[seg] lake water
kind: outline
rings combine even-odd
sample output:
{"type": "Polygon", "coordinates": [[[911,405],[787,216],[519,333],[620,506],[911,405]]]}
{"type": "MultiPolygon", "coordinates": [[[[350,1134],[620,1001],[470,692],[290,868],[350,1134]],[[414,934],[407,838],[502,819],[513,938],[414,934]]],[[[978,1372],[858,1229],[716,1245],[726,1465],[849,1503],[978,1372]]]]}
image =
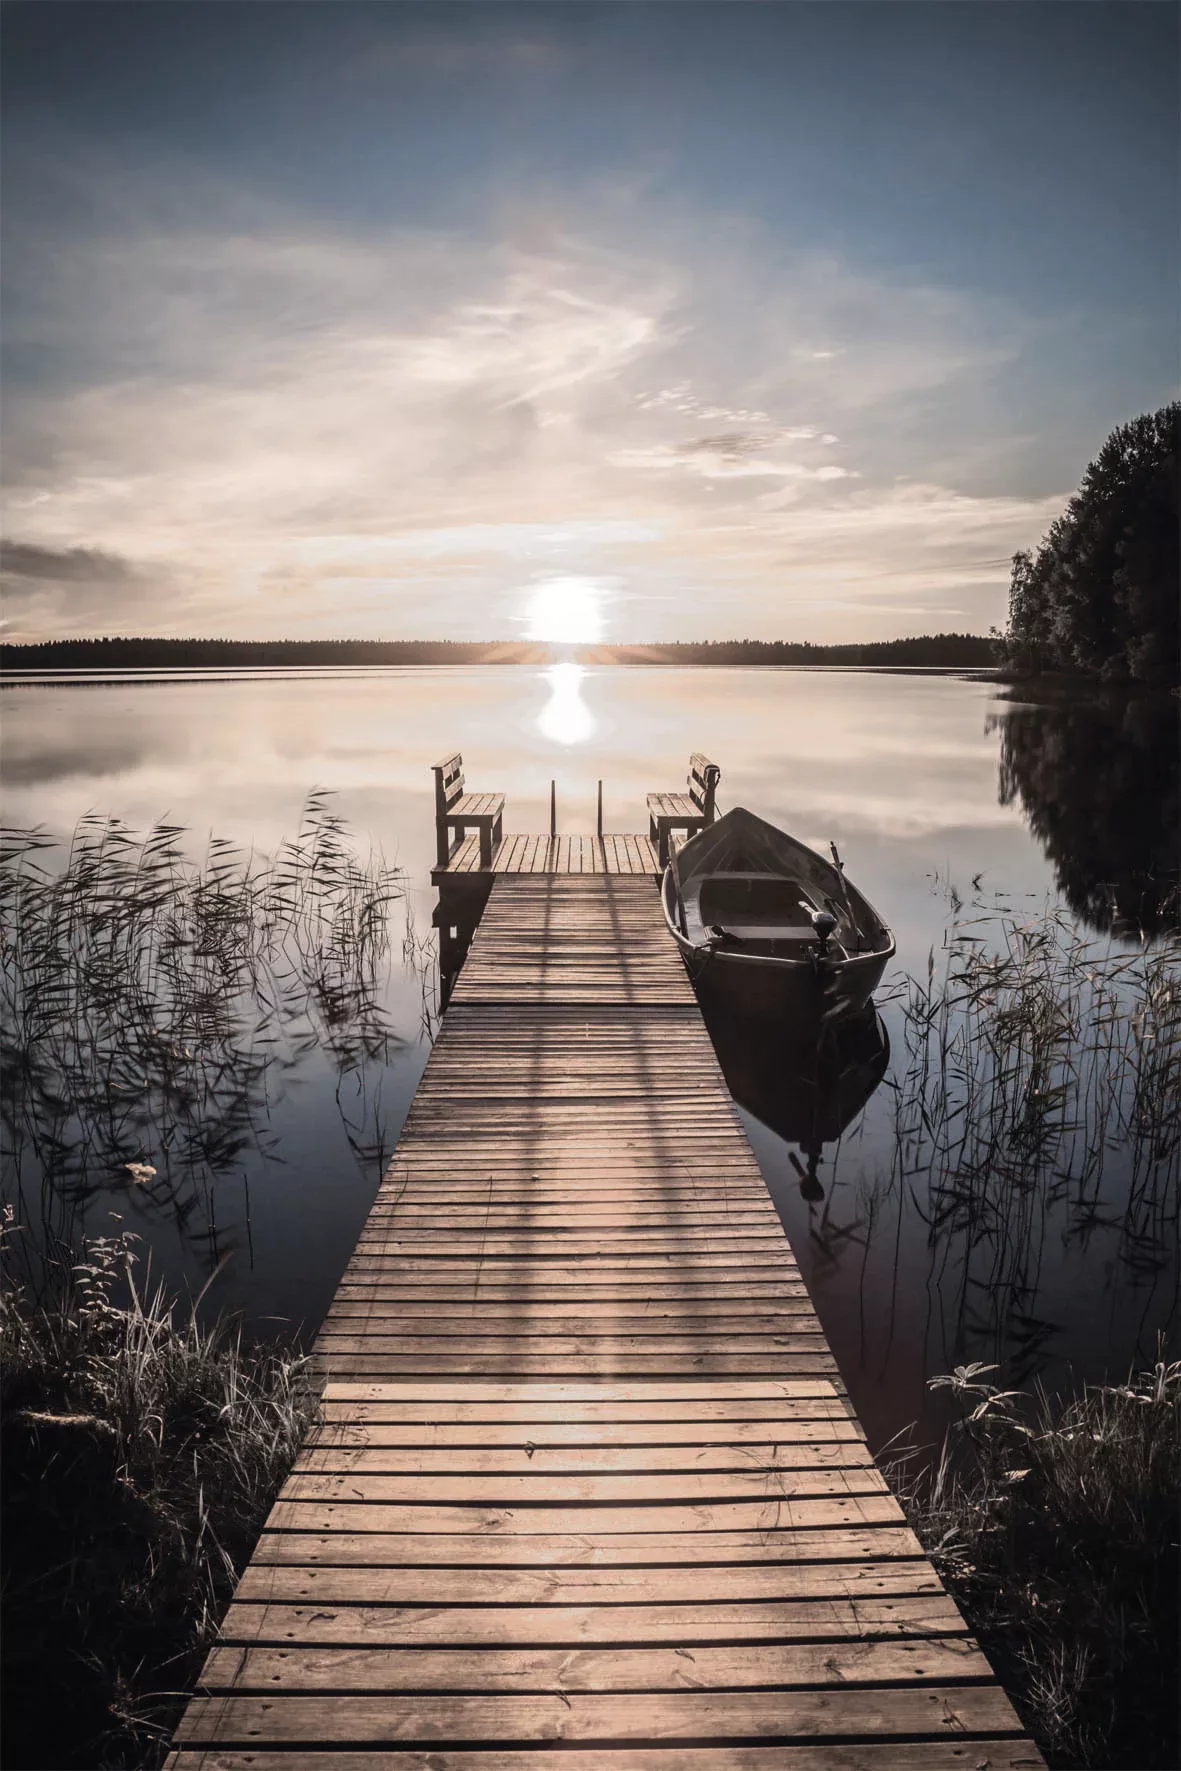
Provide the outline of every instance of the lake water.
{"type": "MultiPolygon", "coordinates": [[[[897,1168],[898,1091],[908,1067],[901,975],[939,973],[954,924],[963,932],[1002,905],[1024,920],[1055,904],[1108,950],[1136,952],[1138,925],[1157,935],[1168,923],[1178,815],[1176,701],[1094,694],[1029,700],[991,683],[938,675],[793,670],[550,667],[157,676],[9,682],[1,699],[6,824],[67,834],[88,810],[143,829],[160,819],[186,827],[194,856],[211,833],[266,852],[294,830],[309,789],[328,788],[364,848],[373,841],[405,870],[414,962],[401,963],[401,905],[394,962],[380,984],[387,1037],[341,1068],[317,1049],[299,1049],[265,1077],[232,1146],[212,1155],[188,1196],[128,1179],[128,1148],[93,1146],[67,1222],[46,1197],[35,1149],[7,1112],[5,1192],[31,1235],[102,1233],[116,1220],[145,1238],[158,1276],[197,1292],[214,1271],[204,1308],[229,1307],[257,1326],[280,1319],[313,1334],[349,1255],[429,1051],[434,759],[461,749],[471,788],[506,792],[506,830],[545,830],[554,780],[560,832],[592,834],[600,778],[607,830],[643,830],[645,792],[679,785],[691,750],[704,750],[722,767],[721,808],[741,803],[823,850],[835,840],[853,878],[895,930],[899,953],[879,1000],[891,1054],[871,1027],[836,1073],[812,1071],[798,1083],[812,1103],[811,1130],[765,1104],[755,1086],[743,1108],[752,1141],[857,1407],[875,1444],[917,1419],[925,1432],[939,1425],[925,1379],[970,1359],[998,1360],[1012,1379],[1121,1376],[1174,1325],[1177,1269],[1177,1151],[1146,1166],[1115,1128],[1096,1172],[1074,1173],[1070,1146],[1049,1189],[1015,1193],[1009,1219],[934,1211],[921,1175],[897,1168]]],[[[746,1054],[763,1094],[778,1057],[746,1054]]]]}

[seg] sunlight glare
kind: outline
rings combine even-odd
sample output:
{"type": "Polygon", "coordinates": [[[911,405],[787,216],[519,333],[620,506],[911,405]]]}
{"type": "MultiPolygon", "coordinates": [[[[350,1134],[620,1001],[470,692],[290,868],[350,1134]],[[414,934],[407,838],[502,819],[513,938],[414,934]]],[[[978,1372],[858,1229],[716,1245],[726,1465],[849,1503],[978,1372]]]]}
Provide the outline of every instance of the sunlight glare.
{"type": "Polygon", "coordinates": [[[597,723],[582,697],[581,686],[586,673],[581,666],[571,663],[559,663],[542,673],[551,690],[550,698],[538,717],[538,728],[543,736],[563,745],[572,745],[584,742],[594,734],[597,723]]]}
{"type": "Polygon", "coordinates": [[[603,629],[602,586],[593,578],[576,575],[562,575],[539,580],[531,589],[528,608],[528,636],[531,640],[559,644],[595,643],[601,638],[603,629]]]}

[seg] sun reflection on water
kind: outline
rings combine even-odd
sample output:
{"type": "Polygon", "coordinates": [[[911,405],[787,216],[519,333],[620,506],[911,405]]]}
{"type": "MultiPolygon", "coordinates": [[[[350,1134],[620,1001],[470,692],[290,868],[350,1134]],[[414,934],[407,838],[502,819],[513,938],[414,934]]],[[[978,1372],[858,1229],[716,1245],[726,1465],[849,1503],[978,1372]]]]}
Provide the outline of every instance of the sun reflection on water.
{"type": "Polygon", "coordinates": [[[567,661],[554,665],[542,674],[550,689],[550,698],[538,716],[537,727],[543,736],[564,746],[586,742],[596,732],[596,722],[582,695],[582,683],[587,673],[581,666],[567,661]]]}

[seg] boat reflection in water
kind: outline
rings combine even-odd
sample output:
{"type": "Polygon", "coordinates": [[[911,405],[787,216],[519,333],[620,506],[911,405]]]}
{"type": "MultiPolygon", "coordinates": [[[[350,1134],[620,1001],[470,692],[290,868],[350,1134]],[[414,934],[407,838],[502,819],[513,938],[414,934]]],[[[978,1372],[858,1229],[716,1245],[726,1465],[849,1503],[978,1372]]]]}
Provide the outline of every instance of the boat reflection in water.
{"type": "Polygon", "coordinates": [[[820,1016],[794,1017],[773,1030],[719,1004],[703,1005],[707,1025],[731,1095],[737,1103],[787,1143],[800,1147],[788,1153],[798,1177],[801,1196],[811,1204],[825,1198],[819,1173],[825,1145],[835,1142],[863,1109],[883,1079],[889,1063],[890,1045],[884,1022],[872,1003],[857,1011],[826,1023],[820,1016]]]}

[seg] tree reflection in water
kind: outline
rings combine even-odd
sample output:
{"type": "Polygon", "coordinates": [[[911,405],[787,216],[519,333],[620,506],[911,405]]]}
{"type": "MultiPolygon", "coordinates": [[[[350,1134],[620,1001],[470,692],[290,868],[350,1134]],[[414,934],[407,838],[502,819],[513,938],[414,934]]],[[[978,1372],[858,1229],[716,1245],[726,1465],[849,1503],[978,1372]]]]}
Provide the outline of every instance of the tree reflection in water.
{"type": "Polygon", "coordinates": [[[1013,688],[1014,704],[989,716],[988,729],[1000,731],[999,797],[1003,805],[1018,803],[1054,866],[1059,889],[1075,915],[1099,932],[1153,934],[1179,924],[1178,870],[1181,823],[1181,751],[1178,728],[1179,704],[1174,697],[1116,689],[1045,688],[1038,684],[1036,704],[1028,698],[1030,684],[1013,688]]]}

